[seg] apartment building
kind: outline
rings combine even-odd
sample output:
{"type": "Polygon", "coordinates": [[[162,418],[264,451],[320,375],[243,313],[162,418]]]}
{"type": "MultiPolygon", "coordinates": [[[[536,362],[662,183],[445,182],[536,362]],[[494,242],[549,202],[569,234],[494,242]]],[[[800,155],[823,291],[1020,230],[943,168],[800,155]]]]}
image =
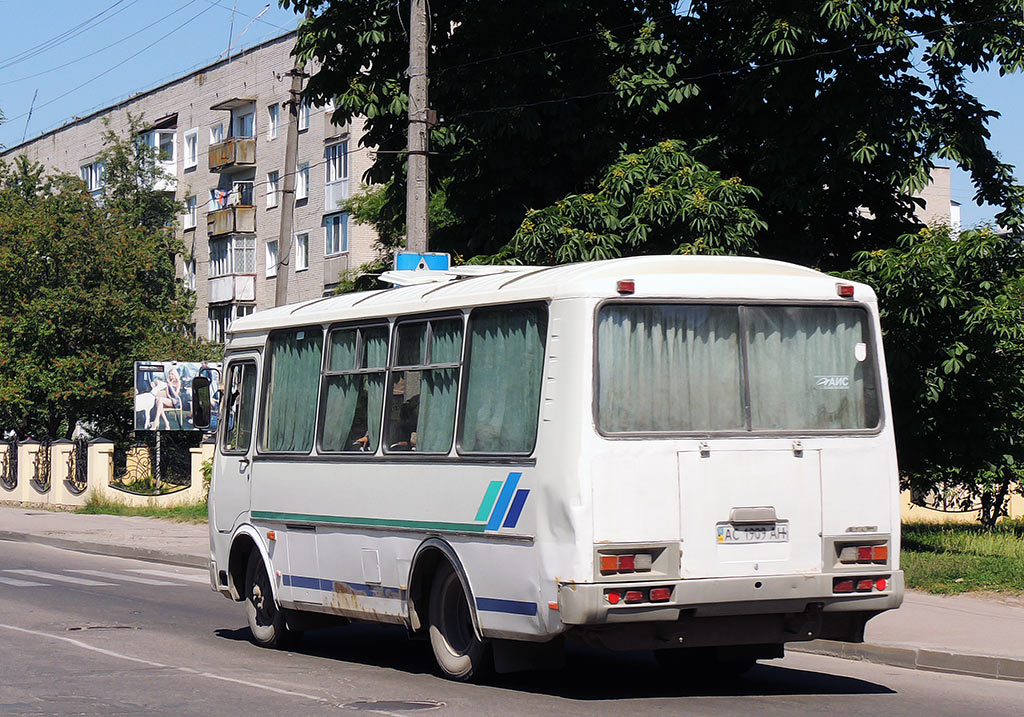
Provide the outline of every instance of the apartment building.
{"type": "MultiPolygon", "coordinates": [[[[177,228],[187,249],[178,269],[182,280],[197,293],[196,332],[220,342],[231,319],[274,305],[287,128],[291,56],[296,33],[291,32],[72,122],[3,152],[6,161],[20,154],[55,170],[79,175],[97,195],[102,190],[103,168],[98,158],[106,125],[122,135],[128,130],[127,113],[142,115],[146,129],[144,140],[160,150],[163,167],[171,179],[156,188],[173,193],[186,206],[177,228]]],[[[338,204],[360,188],[359,179],[370,165],[367,149],[358,147],[363,125],[360,117],[341,127],[332,124],[333,107],[300,107],[292,249],[287,266],[289,303],[319,297],[336,285],[342,272],[373,258],[376,235],[371,228],[351,223],[338,204]]]]}

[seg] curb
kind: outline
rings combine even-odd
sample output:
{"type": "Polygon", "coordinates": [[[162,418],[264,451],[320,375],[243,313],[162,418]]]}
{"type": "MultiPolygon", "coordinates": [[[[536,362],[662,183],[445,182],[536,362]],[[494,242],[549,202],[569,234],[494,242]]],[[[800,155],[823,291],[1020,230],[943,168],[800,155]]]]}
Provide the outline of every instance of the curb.
{"type": "Polygon", "coordinates": [[[185,553],[178,553],[162,550],[84,541],[29,533],[22,533],[0,530],[0,540],[35,543],[79,552],[142,560],[183,567],[209,568],[209,558],[185,553]]]}
{"type": "Polygon", "coordinates": [[[814,640],[808,642],[787,644],[785,648],[790,651],[825,655],[853,660],[858,660],[904,668],[1024,682],[1024,660],[1015,658],[959,653],[921,648],[886,646],[863,643],[859,644],[828,640],[814,640]]]}

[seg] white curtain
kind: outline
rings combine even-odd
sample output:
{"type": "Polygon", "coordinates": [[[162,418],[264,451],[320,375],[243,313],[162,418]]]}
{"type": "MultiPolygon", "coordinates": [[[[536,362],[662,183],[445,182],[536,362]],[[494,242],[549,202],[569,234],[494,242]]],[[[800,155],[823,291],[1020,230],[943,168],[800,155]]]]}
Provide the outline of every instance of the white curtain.
{"type": "Polygon", "coordinates": [[[736,307],[701,305],[611,304],[600,311],[598,333],[598,424],[604,432],[671,432],[725,430],[743,430],[745,426],[742,397],[738,315],[736,307]]]}
{"type": "Polygon", "coordinates": [[[861,429],[873,427],[877,421],[872,362],[868,360],[866,314],[860,309],[840,307],[799,307],[761,306],[746,308],[749,376],[753,430],[797,430],[861,429]]]}

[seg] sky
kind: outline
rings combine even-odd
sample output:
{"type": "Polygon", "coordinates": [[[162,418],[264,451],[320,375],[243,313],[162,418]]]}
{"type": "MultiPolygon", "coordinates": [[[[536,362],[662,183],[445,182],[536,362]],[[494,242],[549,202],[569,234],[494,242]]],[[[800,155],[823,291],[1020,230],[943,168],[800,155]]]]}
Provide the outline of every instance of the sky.
{"type": "MultiPolygon", "coordinates": [[[[0,0],[0,108],[7,120],[0,127],[0,146],[11,147],[55,128],[78,116],[84,116],[218,60],[231,45],[232,54],[295,28],[299,18],[292,11],[279,8],[276,0],[264,0],[23,0],[0,0]]],[[[972,88],[983,104],[1003,115],[990,123],[991,145],[1007,162],[1017,167],[1018,176],[1024,175],[1024,75],[1000,77],[994,72],[972,77],[972,88]]],[[[992,220],[996,210],[974,204],[974,190],[966,173],[954,168],[952,176],[952,198],[962,204],[962,222],[965,227],[992,220]]]]}

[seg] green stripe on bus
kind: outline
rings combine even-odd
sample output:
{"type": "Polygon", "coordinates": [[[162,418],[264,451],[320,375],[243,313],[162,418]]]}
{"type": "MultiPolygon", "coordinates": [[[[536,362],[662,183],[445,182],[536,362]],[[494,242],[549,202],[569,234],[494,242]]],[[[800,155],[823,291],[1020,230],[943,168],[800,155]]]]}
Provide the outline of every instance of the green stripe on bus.
{"type": "Polygon", "coordinates": [[[492,481],[489,484],[475,518],[476,521],[487,522],[503,483],[502,481],[492,481]]]}
{"type": "Polygon", "coordinates": [[[484,524],[441,522],[355,517],[285,513],[266,511],[253,511],[251,516],[255,519],[262,519],[301,522],[311,522],[355,526],[369,526],[401,529],[405,528],[434,530],[458,531],[484,533],[484,524]]]}

